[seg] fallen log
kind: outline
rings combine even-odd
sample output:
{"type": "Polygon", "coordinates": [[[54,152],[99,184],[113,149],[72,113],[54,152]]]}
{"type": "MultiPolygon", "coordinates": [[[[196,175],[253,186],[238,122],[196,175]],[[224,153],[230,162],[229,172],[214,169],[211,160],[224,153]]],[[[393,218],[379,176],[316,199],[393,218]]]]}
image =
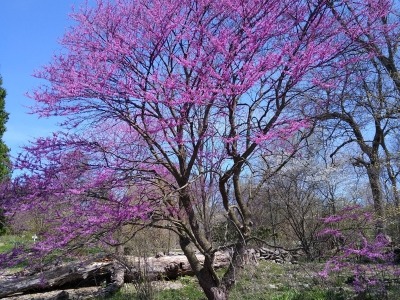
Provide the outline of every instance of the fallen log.
{"type": "Polygon", "coordinates": [[[0,283],[0,298],[8,296],[17,293],[45,291],[64,289],[70,287],[75,287],[84,286],[88,284],[92,285],[96,285],[96,282],[107,279],[111,271],[110,271],[113,264],[113,260],[98,261],[100,258],[93,258],[82,262],[76,262],[61,266],[30,276],[2,280],[0,283]]]}
{"type": "MultiPolygon", "coordinates": [[[[133,281],[144,275],[151,280],[158,280],[162,279],[173,280],[181,276],[193,276],[194,274],[185,255],[175,255],[173,256],[169,256],[147,257],[148,258],[129,256],[124,256],[123,259],[122,264],[126,265],[129,270],[126,275],[131,277],[125,281],[133,281]]],[[[228,266],[230,261],[230,256],[228,252],[217,252],[215,256],[214,267],[217,269],[228,266]]],[[[202,262],[204,261],[204,256],[200,254],[196,254],[197,258],[202,262]]]]}
{"type": "MultiPolygon", "coordinates": [[[[113,293],[121,287],[124,282],[131,282],[141,279],[145,276],[147,280],[152,281],[162,279],[173,280],[180,276],[189,275],[193,275],[193,272],[188,262],[187,258],[183,255],[141,258],[130,256],[121,256],[116,259],[111,259],[110,257],[94,258],[80,262],[76,262],[56,267],[51,269],[34,275],[16,278],[11,278],[0,280],[0,298],[11,296],[23,297],[21,295],[41,292],[60,291],[55,296],[50,294],[49,298],[43,297],[39,299],[78,299],[70,292],[64,290],[93,286],[103,286],[95,295],[108,295],[113,293]]],[[[226,252],[216,253],[214,265],[217,269],[228,266],[230,259],[230,254],[226,252]]],[[[204,256],[199,254],[198,257],[200,261],[204,261],[204,256]]]]}
{"type": "Polygon", "coordinates": [[[85,288],[71,289],[46,292],[41,293],[25,294],[18,294],[5,298],[8,300],[68,300],[72,299],[81,300],[92,299],[95,297],[102,297],[102,289],[98,287],[87,287],[85,288]]]}

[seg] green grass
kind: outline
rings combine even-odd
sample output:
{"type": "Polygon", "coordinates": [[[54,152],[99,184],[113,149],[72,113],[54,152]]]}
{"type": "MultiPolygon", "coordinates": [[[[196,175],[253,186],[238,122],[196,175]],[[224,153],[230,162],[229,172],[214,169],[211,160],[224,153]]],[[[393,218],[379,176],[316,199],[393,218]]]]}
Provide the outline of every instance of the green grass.
{"type": "Polygon", "coordinates": [[[183,287],[183,288],[175,290],[171,289],[168,289],[160,291],[156,294],[156,299],[171,300],[180,300],[205,299],[204,293],[199,288],[197,283],[193,283],[195,284],[188,284],[183,287]]]}
{"type": "MultiPolygon", "coordinates": [[[[205,299],[204,295],[197,283],[195,279],[190,277],[183,277],[179,280],[184,286],[179,289],[168,289],[160,290],[153,286],[153,300],[195,300],[205,299]]],[[[125,284],[124,287],[113,296],[107,299],[114,300],[151,300],[148,298],[146,298],[139,294],[139,296],[133,284],[125,284]]]]}
{"type": "MultiPolygon", "coordinates": [[[[234,300],[279,300],[348,300],[348,295],[341,293],[336,293],[319,289],[315,289],[307,291],[300,291],[292,289],[293,290],[281,291],[275,291],[267,290],[243,294],[231,293],[229,299],[234,300]]],[[[197,284],[189,284],[178,290],[169,289],[156,292],[153,299],[156,300],[201,300],[206,299],[202,291],[198,288],[197,284]]],[[[127,285],[118,292],[119,293],[108,299],[117,300],[133,300],[146,299],[137,296],[133,285],[127,285]]]]}
{"type": "MultiPolygon", "coordinates": [[[[315,274],[323,268],[322,264],[312,263],[307,263],[296,265],[282,265],[271,262],[261,261],[258,266],[246,266],[233,289],[231,290],[229,300],[343,300],[354,299],[355,295],[350,286],[344,284],[347,278],[346,274],[341,274],[331,278],[327,281],[324,281],[315,274]]],[[[179,280],[183,288],[173,289],[160,288],[159,285],[151,287],[152,300],[204,300],[205,297],[195,277],[182,277],[179,280]]],[[[138,293],[134,284],[126,284],[118,293],[109,299],[114,300],[150,300],[146,295],[148,286],[139,286],[139,290],[143,291],[138,293]]],[[[24,245],[32,243],[30,235],[26,234],[25,236],[9,235],[4,235],[0,236],[0,253],[4,253],[19,245],[24,245]]],[[[397,283],[392,285],[389,290],[387,299],[397,299],[400,294],[400,284],[397,283]]],[[[364,300],[384,300],[384,298],[370,295],[365,295],[364,300]]],[[[91,254],[101,252],[99,248],[91,248],[85,250],[91,254]]],[[[221,277],[223,270],[216,271],[221,277]]],[[[163,282],[168,286],[167,282],[163,282]]]]}
{"type": "MultiPolygon", "coordinates": [[[[137,299],[136,296],[136,292],[132,284],[125,284],[118,292],[111,297],[110,297],[106,299],[119,300],[137,299]]],[[[103,298],[99,298],[99,300],[101,299],[105,299],[103,298]]]]}
{"type": "Polygon", "coordinates": [[[282,265],[271,262],[261,261],[258,266],[248,266],[238,282],[231,292],[230,299],[235,300],[314,300],[346,300],[349,295],[337,288],[328,287],[321,282],[312,269],[312,265],[282,265]]]}
{"type": "MultiPolygon", "coordinates": [[[[329,281],[323,281],[316,273],[323,268],[322,264],[313,263],[298,265],[281,265],[270,262],[263,261],[257,266],[247,266],[237,283],[230,293],[229,300],[346,300],[353,299],[374,300],[397,299],[400,292],[400,287],[397,285],[390,288],[387,298],[370,295],[366,295],[357,298],[352,288],[344,283],[347,277],[342,275],[329,279],[329,281]]],[[[183,284],[183,288],[175,289],[154,290],[154,292],[152,300],[202,300],[206,298],[200,289],[196,279],[192,277],[184,277],[178,280],[183,284]]],[[[127,299],[140,300],[149,300],[149,298],[143,298],[137,297],[136,292],[133,285],[127,285],[119,293],[110,299],[115,300],[123,300],[127,299]]]]}
{"type": "Polygon", "coordinates": [[[27,235],[23,236],[17,235],[0,235],[0,253],[4,253],[10,251],[15,247],[19,245],[22,245],[27,244],[32,242],[32,239],[27,235]]]}
{"type": "MultiPolygon", "coordinates": [[[[324,283],[314,276],[316,270],[311,270],[312,266],[318,269],[321,265],[307,265],[303,266],[285,265],[281,265],[270,262],[262,262],[257,266],[247,266],[236,285],[231,291],[229,299],[232,300],[345,300],[350,299],[353,295],[350,289],[342,289],[344,282],[337,280],[337,286],[324,283]]],[[[192,277],[184,277],[179,279],[179,282],[183,284],[183,288],[179,289],[174,289],[154,290],[153,300],[203,300],[205,297],[198,284],[196,279],[192,277]]],[[[109,299],[114,300],[125,300],[129,299],[138,300],[146,300],[137,296],[133,284],[127,284],[118,294],[109,299]]]]}
{"type": "MultiPolygon", "coordinates": [[[[343,293],[330,291],[331,290],[324,290],[320,289],[316,288],[318,289],[314,289],[306,291],[288,290],[290,291],[285,292],[280,295],[274,295],[269,299],[274,300],[346,300],[349,295],[347,295],[343,293]]],[[[268,298],[263,298],[266,299],[268,298]]]]}

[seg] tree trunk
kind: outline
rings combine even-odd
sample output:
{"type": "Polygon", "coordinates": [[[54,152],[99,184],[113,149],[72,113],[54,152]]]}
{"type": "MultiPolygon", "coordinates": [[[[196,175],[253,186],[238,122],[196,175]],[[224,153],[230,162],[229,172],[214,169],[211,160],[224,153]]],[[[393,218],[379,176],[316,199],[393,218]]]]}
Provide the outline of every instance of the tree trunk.
{"type": "Polygon", "coordinates": [[[201,273],[197,275],[198,280],[200,285],[204,292],[208,300],[227,300],[228,298],[228,290],[217,281],[213,280],[211,272],[207,272],[207,268],[204,268],[201,273]]]}
{"type": "Polygon", "coordinates": [[[119,245],[116,249],[116,254],[117,260],[115,260],[114,259],[111,275],[111,283],[107,285],[104,292],[105,296],[110,296],[114,294],[123,286],[124,282],[125,272],[125,268],[118,260],[120,260],[121,259],[124,252],[124,247],[123,245],[119,245]]]}
{"type": "MultiPolygon", "coordinates": [[[[385,141],[382,141],[381,145],[384,150],[385,154],[385,163],[387,174],[391,184],[391,187],[393,195],[394,208],[395,212],[394,217],[396,221],[396,231],[399,232],[400,230],[400,216],[399,212],[400,204],[400,196],[398,187],[397,182],[397,177],[392,166],[392,162],[393,160],[392,156],[390,152],[386,146],[385,141]]],[[[393,237],[395,238],[397,243],[399,242],[399,238],[397,234],[393,237]]]]}
{"type": "MultiPolygon", "coordinates": [[[[214,265],[215,253],[211,252],[204,255],[204,261],[201,262],[194,252],[192,243],[189,238],[180,235],[180,245],[194,273],[198,280],[201,287],[206,295],[207,299],[212,300],[228,300],[228,289],[226,285],[222,284],[215,271],[216,269],[214,265]]],[[[230,257],[228,253],[228,264],[231,265],[232,261],[230,257]]]]}
{"type": "Polygon", "coordinates": [[[239,276],[244,267],[245,263],[245,258],[246,254],[245,243],[239,242],[234,246],[232,258],[231,259],[228,268],[223,277],[222,280],[213,280],[212,277],[216,275],[213,273],[212,264],[205,258],[203,270],[197,276],[200,284],[204,292],[209,300],[227,300],[229,297],[229,292],[236,282],[237,277],[239,276]]]}
{"type": "Polygon", "coordinates": [[[376,235],[385,233],[385,225],[384,218],[385,214],[384,211],[384,207],[382,193],[382,189],[380,181],[380,172],[379,165],[375,163],[371,162],[371,164],[366,167],[370,185],[372,194],[374,209],[377,217],[376,226],[375,224],[376,235]]]}

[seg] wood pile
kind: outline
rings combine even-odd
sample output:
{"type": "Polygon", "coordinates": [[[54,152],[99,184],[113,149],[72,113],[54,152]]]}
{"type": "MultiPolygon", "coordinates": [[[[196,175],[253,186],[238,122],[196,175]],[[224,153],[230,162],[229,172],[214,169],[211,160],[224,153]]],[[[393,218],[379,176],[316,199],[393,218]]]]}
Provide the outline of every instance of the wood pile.
{"type": "Polygon", "coordinates": [[[279,264],[290,263],[295,264],[298,262],[298,258],[299,256],[297,252],[288,251],[281,248],[273,249],[265,247],[263,247],[258,249],[258,255],[260,259],[272,261],[279,264]]]}

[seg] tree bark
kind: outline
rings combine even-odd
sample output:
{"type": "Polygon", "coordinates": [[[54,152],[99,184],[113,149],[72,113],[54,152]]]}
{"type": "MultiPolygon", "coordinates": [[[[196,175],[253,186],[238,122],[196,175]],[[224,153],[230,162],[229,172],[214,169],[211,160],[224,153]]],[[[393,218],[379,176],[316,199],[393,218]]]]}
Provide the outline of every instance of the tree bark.
{"type": "MultiPolygon", "coordinates": [[[[114,260],[111,273],[111,283],[106,286],[104,293],[105,296],[110,296],[117,292],[123,285],[124,283],[125,271],[125,267],[118,261],[114,260]]],[[[116,255],[117,259],[122,257],[124,250],[124,245],[118,245],[116,249],[116,255]]]]}
{"type": "Polygon", "coordinates": [[[379,165],[372,163],[366,167],[372,194],[375,214],[376,212],[377,219],[375,227],[376,231],[376,235],[385,233],[385,224],[384,219],[385,215],[384,212],[384,208],[382,194],[382,189],[380,181],[380,174],[379,165]]]}
{"type": "MultiPolygon", "coordinates": [[[[187,258],[190,265],[193,270],[194,274],[197,278],[202,289],[209,300],[228,300],[228,291],[225,286],[221,285],[221,282],[217,275],[215,271],[218,267],[213,263],[216,259],[216,254],[211,252],[203,256],[202,262],[199,257],[194,252],[192,243],[189,238],[180,235],[180,246],[184,253],[187,258]]],[[[231,261],[229,253],[225,253],[226,262],[226,266],[231,264],[231,261]]]]}

